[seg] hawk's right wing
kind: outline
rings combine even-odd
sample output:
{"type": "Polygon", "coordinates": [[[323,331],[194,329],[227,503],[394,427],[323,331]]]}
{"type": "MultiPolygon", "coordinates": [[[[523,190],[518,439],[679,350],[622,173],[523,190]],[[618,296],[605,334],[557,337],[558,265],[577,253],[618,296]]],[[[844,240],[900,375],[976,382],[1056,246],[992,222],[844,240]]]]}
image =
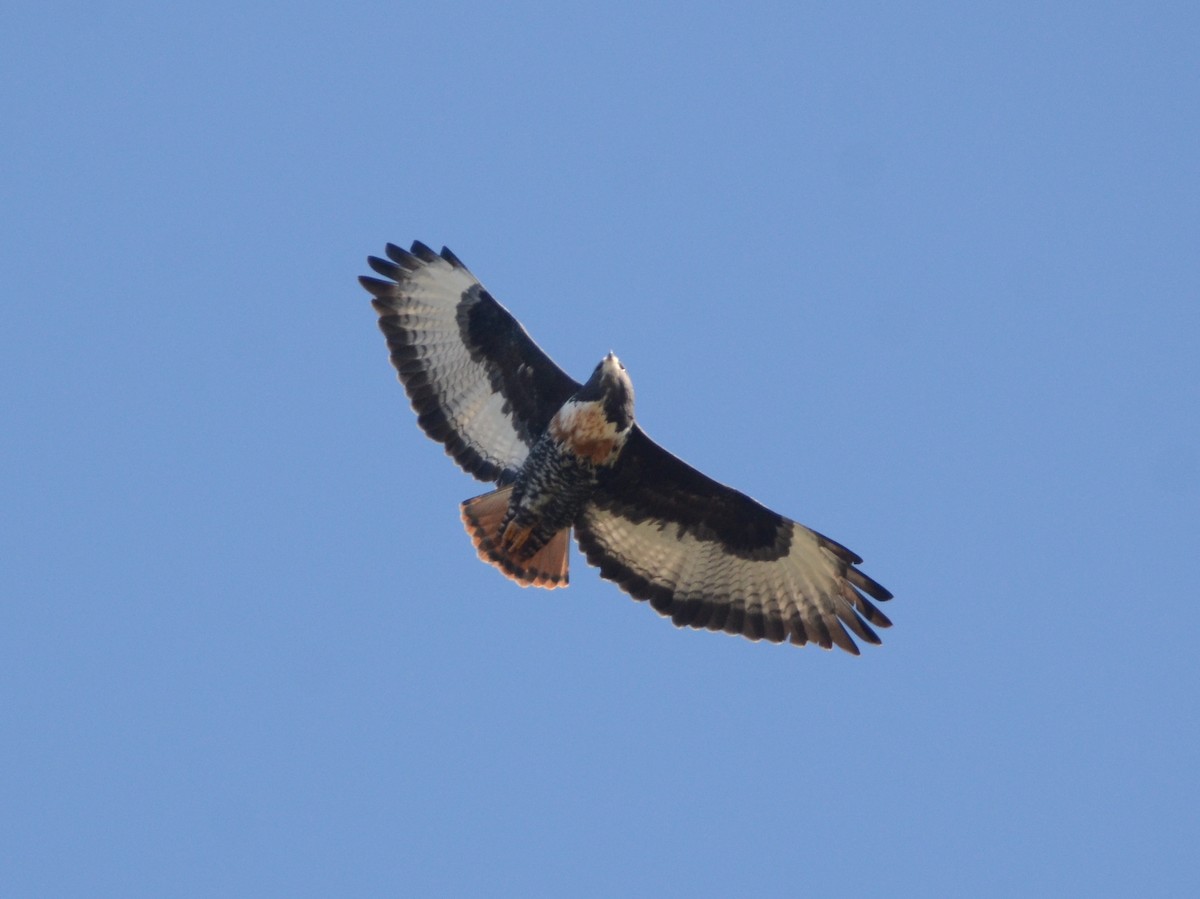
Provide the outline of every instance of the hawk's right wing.
{"type": "Polygon", "coordinates": [[[648,600],[653,608],[676,624],[801,645],[811,641],[826,648],[836,645],[856,655],[859,651],[847,630],[869,643],[881,642],[871,626],[889,627],[889,620],[867,597],[886,602],[892,594],[857,568],[862,559],[842,545],[759,504],[751,498],[708,477],[668,452],[635,426],[613,468],[601,473],[599,486],[576,523],[575,536],[589,563],[637,600],[648,600]]]}
{"type": "Polygon", "coordinates": [[[361,277],[360,282],[375,297],[373,301],[392,359],[425,433],[441,443],[461,467],[482,481],[510,482],[556,411],[580,387],[538,347],[512,315],[492,297],[459,260],[445,247],[440,255],[416,241],[409,252],[389,243],[386,248],[387,259],[369,257],[369,266],[389,280],[361,277]]]}

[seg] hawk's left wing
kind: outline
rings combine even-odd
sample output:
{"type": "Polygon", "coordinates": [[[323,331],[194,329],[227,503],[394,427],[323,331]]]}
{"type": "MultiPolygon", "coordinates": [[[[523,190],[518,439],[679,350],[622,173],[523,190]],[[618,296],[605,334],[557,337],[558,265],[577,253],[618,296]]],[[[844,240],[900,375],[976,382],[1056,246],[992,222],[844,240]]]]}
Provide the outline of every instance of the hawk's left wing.
{"type": "Polygon", "coordinates": [[[369,257],[370,266],[389,281],[363,276],[359,282],[376,297],[373,301],[392,359],[425,433],[441,443],[462,468],[482,481],[510,481],[558,408],[581,387],[540,349],[511,314],[493,298],[455,255],[444,247],[440,255],[418,241],[413,243],[410,252],[388,243],[385,259],[369,257]]]}
{"type": "Polygon", "coordinates": [[[888,591],[854,567],[862,560],[843,546],[768,509],[741,493],[714,481],[663,449],[635,426],[613,470],[603,474],[599,489],[576,523],[576,537],[589,562],[636,599],[645,600],[676,624],[799,644],[812,641],[826,648],[836,645],[856,655],[859,651],[845,628],[869,643],[881,642],[868,623],[887,628],[891,622],[863,594],[880,601],[892,598],[888,591]]]}

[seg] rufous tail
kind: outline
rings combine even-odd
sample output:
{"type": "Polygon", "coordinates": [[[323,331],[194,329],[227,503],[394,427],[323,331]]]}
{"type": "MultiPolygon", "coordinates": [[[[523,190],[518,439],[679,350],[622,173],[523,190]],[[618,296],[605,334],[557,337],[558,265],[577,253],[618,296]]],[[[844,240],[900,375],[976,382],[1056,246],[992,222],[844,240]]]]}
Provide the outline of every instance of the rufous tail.
{"type": "Polygon", "coordinates": [[[522,528],[512,522],[502,531],[513,489],[511,485],[464,501],[461,505],[461,517],[480,558],[498,568],[508,577],[524,586],[535,586],[551,589],[568,586],[569,540],[570,528],[565,528],[557,533],[540,549],[527,559],[517,557],[520,547],[529,539],[529,529],[522,528]]]}

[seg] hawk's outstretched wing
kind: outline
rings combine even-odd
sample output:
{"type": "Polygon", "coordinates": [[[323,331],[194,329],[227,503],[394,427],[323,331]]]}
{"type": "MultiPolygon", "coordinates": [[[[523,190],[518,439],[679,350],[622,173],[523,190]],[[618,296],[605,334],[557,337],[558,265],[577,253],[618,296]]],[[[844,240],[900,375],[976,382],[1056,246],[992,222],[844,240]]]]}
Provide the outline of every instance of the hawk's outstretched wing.
{"type": "Polygon", "coordinates": [[[845,628],[869,643],[881,642],[868,623],[887,628],[891,623],[863,594],[880,601],[892,598],[888,591],[854,567],[862,559],[839,544],[762,506],[752,499],[705,476],[659,446],[636,426],[614,468],[602,478],[599,489],[576,523],[576,537],[589,562],[636,599],[645,600],[676,624],[799,644],[814,642],[826,648],[836,645],[857,655],[858,649],[845,628]]]}
{"type": "Polygon", "coordinates": [[[387,259],[369,257],[370,266],[388,281],[363,276],[360,281],[373,295],[381,330],[385,334],[393,362],[426,434],[440,442],[461,467],[482,481],[510,481],[555,412],[580,387],[537,346],[511,314],[493,298],[459,260],[445,247],[440,255],[416,241],[409,252],[390,244],[386,248],[387,259]]]}

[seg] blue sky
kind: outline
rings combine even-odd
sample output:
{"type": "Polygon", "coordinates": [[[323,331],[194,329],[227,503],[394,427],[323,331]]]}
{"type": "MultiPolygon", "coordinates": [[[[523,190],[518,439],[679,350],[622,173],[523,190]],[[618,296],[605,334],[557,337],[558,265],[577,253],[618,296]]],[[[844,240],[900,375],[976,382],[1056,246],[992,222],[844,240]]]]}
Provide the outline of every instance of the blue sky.
{"type": "Polygon", "coordinates": [[[1184,895],[1196,892],[1200,486],[1200,121],[1199,16],[1193,4],[742,4],[10,4],[0,13],[1,255],[6,291],[0,442],[0,889],[7,895],[1184,895]],[[849,656],[677,630],[574,559],[569,591],[524,592],[475,560],[456,503],[482,490],[417,430],[356,277],[386,241],[450,246],[562,366],[580,378],[610,349],[628,365],[645,429],[687,461],[862,553],[866,571],[896,593],[884,646],[849,656]]]}

